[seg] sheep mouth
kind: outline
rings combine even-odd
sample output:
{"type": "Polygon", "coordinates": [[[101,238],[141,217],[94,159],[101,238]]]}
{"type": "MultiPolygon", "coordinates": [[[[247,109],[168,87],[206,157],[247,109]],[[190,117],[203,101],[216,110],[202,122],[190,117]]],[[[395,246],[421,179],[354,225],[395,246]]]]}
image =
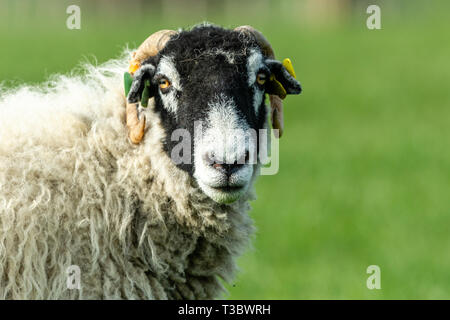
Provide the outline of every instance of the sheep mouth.
{"type": "Polygon", "coordinates": [[[244,186],[223,186],[221,187],[212,187],[212,189],[222,192],[227,193],[237,192],[243,190],[244,188],[244,186]]]}
{"type": "Polygon", "coordinates": [[[200,187],[206,195],[216,202],[225,204],[229,204],[239,199],[245,192],[247,188],[247,185],[228,185],[211,186],[200,181],[199,182],[200,187]]]}

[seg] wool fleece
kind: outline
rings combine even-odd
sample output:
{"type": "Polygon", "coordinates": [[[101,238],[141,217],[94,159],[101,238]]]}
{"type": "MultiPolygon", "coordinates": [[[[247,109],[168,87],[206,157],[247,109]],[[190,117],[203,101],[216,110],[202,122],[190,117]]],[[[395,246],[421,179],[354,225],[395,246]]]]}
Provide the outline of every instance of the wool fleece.
{"type": "Polygon", "coordinates": [[[99,66],[87,65],[83,75],[55,76],[46,84],[39,86],[25,86],[12,90],[1,89],[0,98],[0,299],[211,299],[219,296],[224,290],[220,279],[230,282],[236,269],[235,259],[246,247],[253,231],[252,222],[247,213],[253,194],[252,190],[232,204],[220,204],[213,201],[203,193],[188,173],[176,167],[163,149],[162,142],[166,135],[159,117],[151,106],[144,111],[148,123],[145,140],[138,145],[131,144],[126,137],[123,73],[127,68],[130,55],[128,51],[124,57],[99,66]],[[69,266],[80,267],[80,289],[68,289],[67,283],[69,266]]]}

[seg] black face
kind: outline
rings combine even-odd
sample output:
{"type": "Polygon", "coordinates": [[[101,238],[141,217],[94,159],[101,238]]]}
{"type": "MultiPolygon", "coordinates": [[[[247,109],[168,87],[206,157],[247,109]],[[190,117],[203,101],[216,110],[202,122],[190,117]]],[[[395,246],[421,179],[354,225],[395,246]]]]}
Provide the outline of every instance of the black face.
{"type": "Polygon", "coordinates": [[[259,151],[259,130],[265,128],[267,113],[264,101],[266,90],[266,84],[271,74],[275,75],[289,93],[300,93],[300,85],[293,79],[279,62],[265,58],[257,44],[244,39],[239,32],[233,31],[211,26],[203,26],[179,33],[172,38],[158,55],[144,62],[136,75],[128,98],[130,102],[138,101],[146,81],[150,82],[150,95],[155,97],[155,109],[159,114],[167,135],[163,143],[165,150],[173,160],[174,149],[184,160],[174,162],[182,169],[195,178],[206,193],[218,201],[225,202],[234,201],[235,197],[220,196],[215,193],[238,194],[247,187],[253,173],[253,165],[248,163],[250,151],[259,151]],[[247,139],[229,134],[232,130],[255,131],[257,135],[247,139]],[[184,128],[185,134],[189,135],[188,147],[180,148],[180,136],[172,134],[184,128]]]}
{"type": "MultiPolygon", "coordinates": [[[[178,104],[178,112],[174,114],[165,108],[160,95],[156,95],[156,105],[161,114],[167,132],[172,132],[178,128],[186,128],[194,138],[194,123],[201,121],[204,127],[213,125],[207,121],[211,106],[220,96],[229,97],[235,102],[234,110],[240,118],[244,119],[250,128],[257,130],[263,128],[266,120],[266,110],[263,98],[259,104],[257,113],[254,107],[254,88],[248,86],[248,79],[245,55],[240,56],[236,55],[232,65],[224,55],[207,54],[191,60],[186,61],[175,56],[176,67],[180,72],[182,91],[177,92],[178,104]]],[[[179,141],[172,141],[169,135],[165,142],[166,149],[168,153],[179,141]]],[[[193,166],[188,163],[184,163],[179,166],[193,175],[193,166]]],[[[191,155],[192,155],[191,163],[194,164],[194,144],[192,143],[191,155]]]]}

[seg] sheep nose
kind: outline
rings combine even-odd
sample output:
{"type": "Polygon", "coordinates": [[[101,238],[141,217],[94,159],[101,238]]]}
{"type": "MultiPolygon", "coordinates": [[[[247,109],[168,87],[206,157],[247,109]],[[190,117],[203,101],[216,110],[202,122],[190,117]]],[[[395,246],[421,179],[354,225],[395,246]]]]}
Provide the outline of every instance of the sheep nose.
{"type": "Polygon", "coordinates": [[[204,155],[205,162],[209,164],[211,166],[216,170],[220,172],[229,176],[236,172],[240,169],[247,163],[249,158],[249,154],[247,150],[243,157],[230,163],[219,161],[215,158],[213,154],[208,153],[204,155]]]}
{"type": "Polygon", "coordinates": [[[239,164],[237,163],[229,164],[215,163],[211,166],[215,169],[220,172],[229,176],[234,173],[238,171],[242,166],[243,168],[243,164],[239,164]]]}

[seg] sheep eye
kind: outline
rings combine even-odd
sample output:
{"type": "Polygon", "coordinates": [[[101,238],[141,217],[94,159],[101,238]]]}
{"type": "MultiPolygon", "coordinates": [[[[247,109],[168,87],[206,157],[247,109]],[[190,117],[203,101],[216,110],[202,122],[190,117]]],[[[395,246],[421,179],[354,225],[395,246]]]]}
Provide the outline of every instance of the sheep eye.
{"type": "Polygon", "coordinates": [[[162,89],[166,89],[170,87],[171,85],[171,83],[165,78],[163,78],[159,80],[159,88],[162,89]]]}
{"type": "Polygon", "coordinates": [[[267,77],[265,73],[258,73],[256,78],[256,82],[260,85],[264,85],[267,79],[267,77]]]}

